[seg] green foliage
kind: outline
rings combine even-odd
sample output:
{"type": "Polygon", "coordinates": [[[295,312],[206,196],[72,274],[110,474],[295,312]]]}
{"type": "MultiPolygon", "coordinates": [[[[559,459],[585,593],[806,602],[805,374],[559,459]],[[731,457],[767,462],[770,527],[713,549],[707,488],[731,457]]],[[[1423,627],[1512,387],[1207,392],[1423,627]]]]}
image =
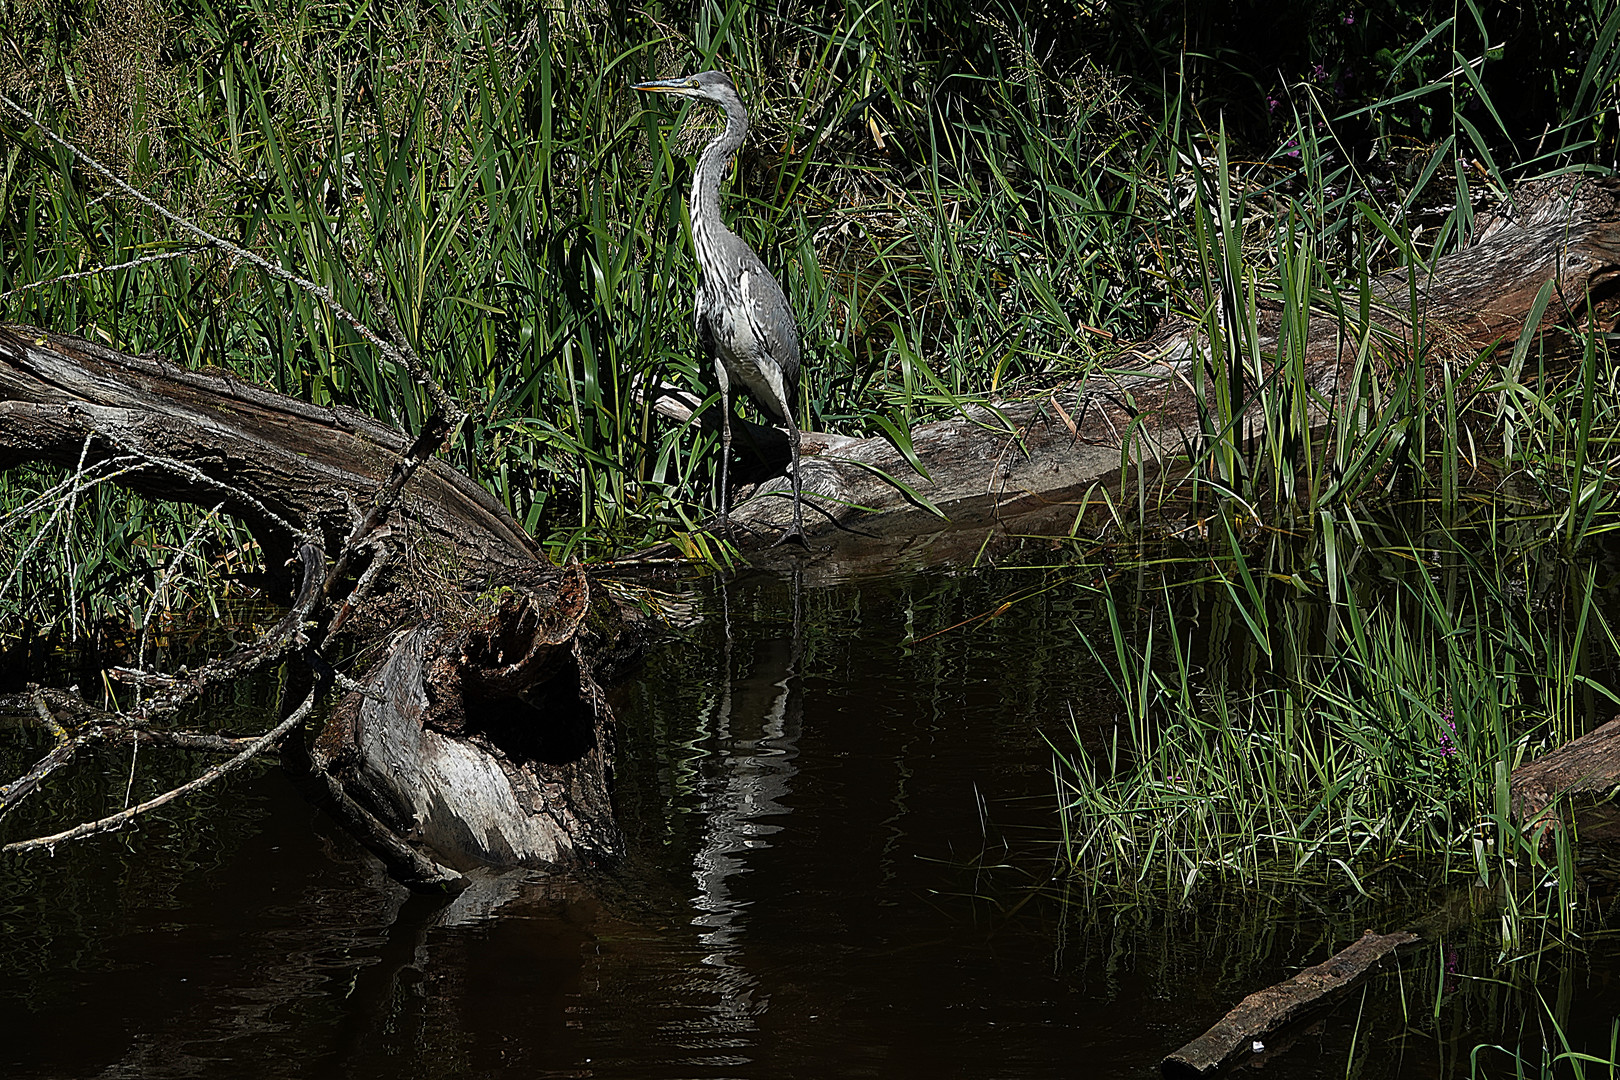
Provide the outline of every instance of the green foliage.
{"type": "MultiPolygon", "coordinates": [[[[1021,85],[967,71],[926,8],[847,6],[777,15],[743,5],[699,9],[688,36],[672,36],[655,10],[619,19],[583,3],[521,15],[495,5],[322,6],[256,1],[165,10],[159,5],[17,8],[20,39],[40,63],[0,70],[5,89],[43,120],[189,219],[329,288],[343,306],[375,326],[366,278],[375,277],[411,341],[475,417],[449,455],[562,555],[599,553],[697,527],[713,491],[714,437],[656,419],[633,388],[664,377],[706,393],[713,377],[697,362],[688,313],[694,270],[684,233],[690,133],[714,118],[643,109],[627,85],[666,70],[723,64],[735,74],[758,119],[731,197],[731,218],[787,283],[810,347],[801,419],[819,427],[887,434],[1021,378],[1091,356],[1109,328],[1139,332],[1150,322],[1147,282],[1133,247],[1136,142],[1120,124],[1133,108],[1105,74],[1040,71],[1016,24],[980,19],[967,32],[992,67],[1025,71],[1021,85]],[[116,63],[120,50],[139,47],[139,63],[116,63]]],[[[6,318],[86,333],[128,351],[157,351],[193,366],[213,364],[317,403],[342,402],[413,429],[425,410],[421,390],[312,295],[207,248],[119,196],[64,151],[8,115],[5,183],[0,193],[0,290],[6,318]]]]}
{"type": "Polygon", "coordinates": [[[258,550],[242,528],[214,512],[190,514],[172,505],[149,502],[115,486],[120,475],[130,467],[128,461],[64,478],[30,468],[0,474],[0,506],[12,508],[0,516],[0,598],[9,631],[27,645],[33,636],[144,647],[148,628],[164,629],[201,608],[217,620],[228,588],[224,580],[258,571],[258,550]]]}
{"type": "MultiPolygon", "coordinates": [[[[1414,468],[1413,449],[1478,386],[1468,371],[1390,373],[1391,343],[1365,309],[1368,274],[1429,259],[1468,236],[1473,210],[1521,173],[1598,164],[1611,154],[1619,5],[1568,5],[1568,28],[1528,25],[1503,6],[1358,5],[1354,23],[1328,4],[1301,5],[1254,37],[1262,7],[1136,4],[1030,9],[838,0],[770,8],[733,2],[620,10],[579,0],[526,11],[499,4],[162,0],[2,0],[17,48],[0,55],[0,88],[167,206],[283,267],[314,278],[369,325],[378,323],[366,281],[374,277],[408,337],[473,417],[448,454],[559,554],[599,555],[673,533],[708,551],[697,532],[713,502],[716,438],[654,416],[635,388],[664,378],[707,395],[713,379],[694,355],[684,200],[692,153],[715,121],[712,110],[648,108],[627,87],[642,77],[714,65],[732,72],[756,120],[732,182],[728,216],[784,281],[806,335],[808,370],[798,406],[802,424],[908,443],[909,427],[991,394],[1094,370],[1174,310],[1205,325],[1204,437],[1188,456],[1211,466],[1178,492],[1202,512],[1226,499],[1314,507],[1369,497],[1414,468]],[[1296,339],[1313,307],[1352,313],[1360,351],[1355,394],[1328,404],[1310,394],[1285,343],[1275,372],[1262,369],[1250,316],[1257,299],[1281,301],[1296,339]],[[1537,58],[1535,109],[1503,100],[1501,69],[1523,48],[1537,58]],[[1258,398],[1268,423],[1256,451],[1234,418],[1258,398]],[[1555,129],[1530,156],[1527,130],[1555,129]],[[1456,208],[1434,221],[1420,209],[1437,202],[1456,208]],[[1337,432],[1314,433],[1329,410],[1337,432]]],[[[0,317],[84,333],[120,348],[221,367],[311,401],[345,403],[413,429],[426,408],[420,389],[315,297],[206,247],[134,204],[13,116],[0,117],[0,317]]],[[[1502,408],[1523,415],[1543,388],[1516,369],[1502,408]]],[[[197,518],[178,512],[166,545],[179,545],[197,518]]]]}
{"type": "Polygon", "coordinates": [[[1179,460],[1166,462],[1153,496],[1158,513],[1185,513],[1184,535],[1207,535],[1209,573],[1192,586],[1161,584],[1159,598],[1108,596],[1112,641],[1095,646],[1123,708],[1117,741],[1100,750],[1079,732],[1058,752],[1071,866],[1078,879],[1105,893],[1149,888],[1182,902],[1211,881],[1346,880],[1359,892],[1370,877],[1423,859],[1491,885],[1511,881],[1503,949],[1520,948],[1520,899],[1564,932],[1573,882],[1567,862],[1546,862],[1508,818],[1505,779],[1517,763],[1578,734],[1613,697],[1611,663],[1597,672],[1593,655],[1613,656],[1615,637],[1597,588],[1597,555],[1616,522],[1612,481],[1620,394],[1602,333],[1576,328],[1569,344],[1529,348],[1549,290],[1497,368],[1481,357],[1452,356],[1423,337],[1420,322],[1375,304],[1368,264],[1392,255],[1422,273],[1461,224],[1456,210],[1428,255],[1372,206],[1357,201],[1327,230],[1316,208],[1295,200],[1264,242],[1245,241],[1246,179],[1217,141],[1212,183],[1192,188],[1189,320],[1208,362],[1192,374],[1200,434],[1179,460]],[[1330,398],[1315,388],[1303,363],[1309,314],[1334,311],[1353,361],[1330,398]],[[1360,269],[1345,281],[1326,236],[1354,236],[1360,269]],[[1261,350],[1260,305],[1281,311],[1277,351],[1261,350]],[[1487,461],[1481,446],[1503,437],[1503,456],[1487,461]]]}

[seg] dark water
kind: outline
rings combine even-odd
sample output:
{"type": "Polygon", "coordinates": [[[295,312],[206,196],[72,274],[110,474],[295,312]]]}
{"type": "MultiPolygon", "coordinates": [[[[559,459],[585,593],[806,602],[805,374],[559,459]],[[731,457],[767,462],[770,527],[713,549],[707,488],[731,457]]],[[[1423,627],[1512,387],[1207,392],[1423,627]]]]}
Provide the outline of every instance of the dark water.
{"type": "MultiPolygon", "coordinates": [[[[0,864],[0,1075],[7,1077],[892,1077],[1149,1077],[1161,1056],[1202,1031],[1245,994],[1330,955],[1370,926],[1394,926],[1431,897],[1256,896],[1169,914],[1146,907],[1078,912],[1050,882],[1057,846],[1049,738],[1107,725],[1108,697],[1079,635],[1100,630],[1101,608],[1048,572],[901,578],[819,589],[765,578],[692,594],[692,620],[619,692],[618,797],[633,854],[625,866],[572,881],[492,873],[452,901],[409,897],[269,767],[132,832],[0,864]]],[[[1474,1044],[1534,1036],[1534,981],[1506,990],[1488,933],[1404,961],[1268,1063],[1268,1075],[1465,1076],[1474,1044]]],[[[1620,1001],[1605,939],[1593,936],[1585,959],[1540,972],[1542,994],[1565,1003],[1565,1027],[1596,1050],[1620,1001]]],[[[93,759],[5,826],[10,839],[57,815],[121,805],[131,763],[123,750],[93,759]]],[[[0,771],[14,776],[41,752],[36,736],[0,728],[0,771]]],[[[196,763],[137,769],[137,799],[196,763]]],[[[265,724],[250,700],[221,710],[241,731],[265,724]]]]}

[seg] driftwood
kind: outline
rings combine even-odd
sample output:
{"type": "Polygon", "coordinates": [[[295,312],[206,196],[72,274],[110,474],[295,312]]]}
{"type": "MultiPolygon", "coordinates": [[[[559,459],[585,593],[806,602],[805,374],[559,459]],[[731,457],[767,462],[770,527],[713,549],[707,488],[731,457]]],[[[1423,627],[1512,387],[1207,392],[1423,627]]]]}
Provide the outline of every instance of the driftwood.
{"type": "MultiPolygon", "coordinates": [[[[1197,441],[1196,408],[1189,386],[1194,366],[1203,362],[1202,345],[1188,322],[1170,321],[1134,353],[1143,359],[1136,369],[1069,383],[1035,397],[968,409],[960,417],[921,426],[912,432],[912,446],[929,473],[925,480],[884,438],[861,439],[807,455],[802,467],[812,562],[837,573],[900,562],[938,563],[975,555],[987,542],[1010,536],[1068,536],[1086,504],[1098,506],[1097,492],[1111,488],[1117,501],[1125,484],[1178,479],[1163,473],[1197,441]],[[898,477],[945,516],[941,519],[884,477],[898,477]]],[[[1526,185],[1514,194],[1514,212],[1480,222],[1470,246],[1443,259],[1414,284],[1404,270],[1371,281],[1371,308],[1381,363],[1395,368],[1416,358],[1470,361],[1483,352],[1515,343],[1545,282],[1557,282],[1540,327],[1544,331],[1613,300],[1620,275],[1620,187],[1611,181],[1562,181],[1526,185]]],[[[740,544],[757,564],[780,564],[798,557],[786,548],[769,548],[789,520],[785,477],[765,483],[733,512],[740,544]]],[[[1353,359],[1357,337],[1325,314],[1312,319],[1306,342],[1307,379],[1329,401],[1353,359]]],[[[1276,353],[1280,312],[1261,306],[1261,354],[1276,353]]]]}
{"type": "MultiPolygon", "coordinates": [[[[1254,1044],[1271,1045],[1274,1034],[1338,1000],[1374,969],[1379,960],[1407,944],[1440,938],[1473,915],[1468,903],[1445,905],[1405,930],[1383,936],[1368,930],[1361,939],[1333,957],[1285,981],[1250,995],[1203,1035],[1163,1059],[1161,1069],[1168,1077],[1208,1075],[1255,1052],[1254,1044]]],[[[1543,855],[1550,854],[1557,833],[1571,816],[1576,821],[1583,845],[1602,845],[1605,852],[1620,838],[1620,809],[1612,799],[1620,784],[1620,718],[1615,718],[1541,758],[1517,767],[1510,778],[1512,812],[1526,834],[1538,838],[1543,855]]]]}
{"type": "Polygon", "coordinates": [[[1264,1038],[1310,1012],[1335,1002],[1368,976],[1387,955],[1420,939],[1417,934],[1403,931],[1382,936],[1368,929],[1360,939],[1327,960],[1302,971],[1288,980],[1249,995],[1206,1033],[1163,1059],[1160,1066],[1166,1077],[1200,1076],[1210,1074],[1246,1055],[1264,1052],[1264,1038]]]}
{"type": "MultiPolygon", "coordinates": [[[[0,326],[0,469],[34,460],[74,470],[84,484],[113,480],[151,497],[219,508],[247,524],[265,552],[272,587],[301,598],[291,614],[254,645],[177,679],[139,670],[126,676],[151,692],[129,715],[111,715],[37,692],[24,703],[60,728],[58,748],[24,778],[0,791],[0,806],[23,796],[89,738],[138,738],[155,717],[171,717],[210,687],[289,660],[303,660],[302,675],[289,679],[290,702],[337,692],[318,727],[308,726],[309,707],[292,708],[256,751],[279,741],[283,760],[305,787],[410,885],[442,888],[478,862],[546,867],[615,857],[622,845],[609,802],[613,720],[596,679],[624,659],[634,642],[621,613],[577,568],[556,569],[539,556],[537,546],[486,492],[430,455],[433,449],[350,409],[314,407],[218,373],[185,370],[153,357],[128,356],[79,339],[21,326],[0,326]],[[337,657],[366,655],[365,669],[345,673],[337,657]]],[[[67,836],[12,843],[6,850],[31,850],[67,836]]]]}

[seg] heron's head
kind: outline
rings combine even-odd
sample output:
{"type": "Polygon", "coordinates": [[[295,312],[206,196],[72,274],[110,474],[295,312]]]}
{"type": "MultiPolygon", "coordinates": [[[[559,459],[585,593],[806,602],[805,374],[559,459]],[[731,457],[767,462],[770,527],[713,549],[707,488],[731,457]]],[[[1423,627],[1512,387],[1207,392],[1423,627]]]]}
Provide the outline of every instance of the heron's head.
{"type": "Polygon", "coordinates": [[[722,72],[711,70],[695,74],[655,80],[634,84],[633,89],[644,92],[665,93],[714,102],[723,106],[741,108],[740,99],[730,78],[722,72]]]}

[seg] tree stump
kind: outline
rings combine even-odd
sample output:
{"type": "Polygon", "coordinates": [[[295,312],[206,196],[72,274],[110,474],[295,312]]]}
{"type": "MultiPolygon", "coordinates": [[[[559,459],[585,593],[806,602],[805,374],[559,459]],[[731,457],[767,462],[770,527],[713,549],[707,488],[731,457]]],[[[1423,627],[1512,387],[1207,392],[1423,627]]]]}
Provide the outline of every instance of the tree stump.
{"type": "MultiPolygon", "coordinates": [[[[634,652],[636,636],[623,614],[578,567],[557,569],[492,498],[461,474],[425,454],[383,513],[368,514],[412,450],[411,439],[351,409],[315,407],[217,373],[197,372],[26,326],[0,326],[0,469],[33,460],[86,471],[125,470],[118,481],[151,498],[218,507],[247,524],[263,549],[274,587],[299,598],[292,615],[246,651],[214,660],[182,681],[136,671],[129,678],[164,688],[142,708],[169,716],[209,686],[282,661],[303,658],[309,671],[293,681],[291,700],[315,701],[314,686],[343,687],[317,728],[300,723],[282,745],[282,758],[311,795],[326,806],[408,883],[421,887],[453,885],[462,869],[484,862],[542,867],[613,858],[623,847],[611,808],[612,717],[597,680],[634,652]],[[341,657],[381,651],[363,670],[340,673],[341,657]]],[[[112,717],[56,696],[56,711],[113,730],[132,718],[112,717]]]]}

